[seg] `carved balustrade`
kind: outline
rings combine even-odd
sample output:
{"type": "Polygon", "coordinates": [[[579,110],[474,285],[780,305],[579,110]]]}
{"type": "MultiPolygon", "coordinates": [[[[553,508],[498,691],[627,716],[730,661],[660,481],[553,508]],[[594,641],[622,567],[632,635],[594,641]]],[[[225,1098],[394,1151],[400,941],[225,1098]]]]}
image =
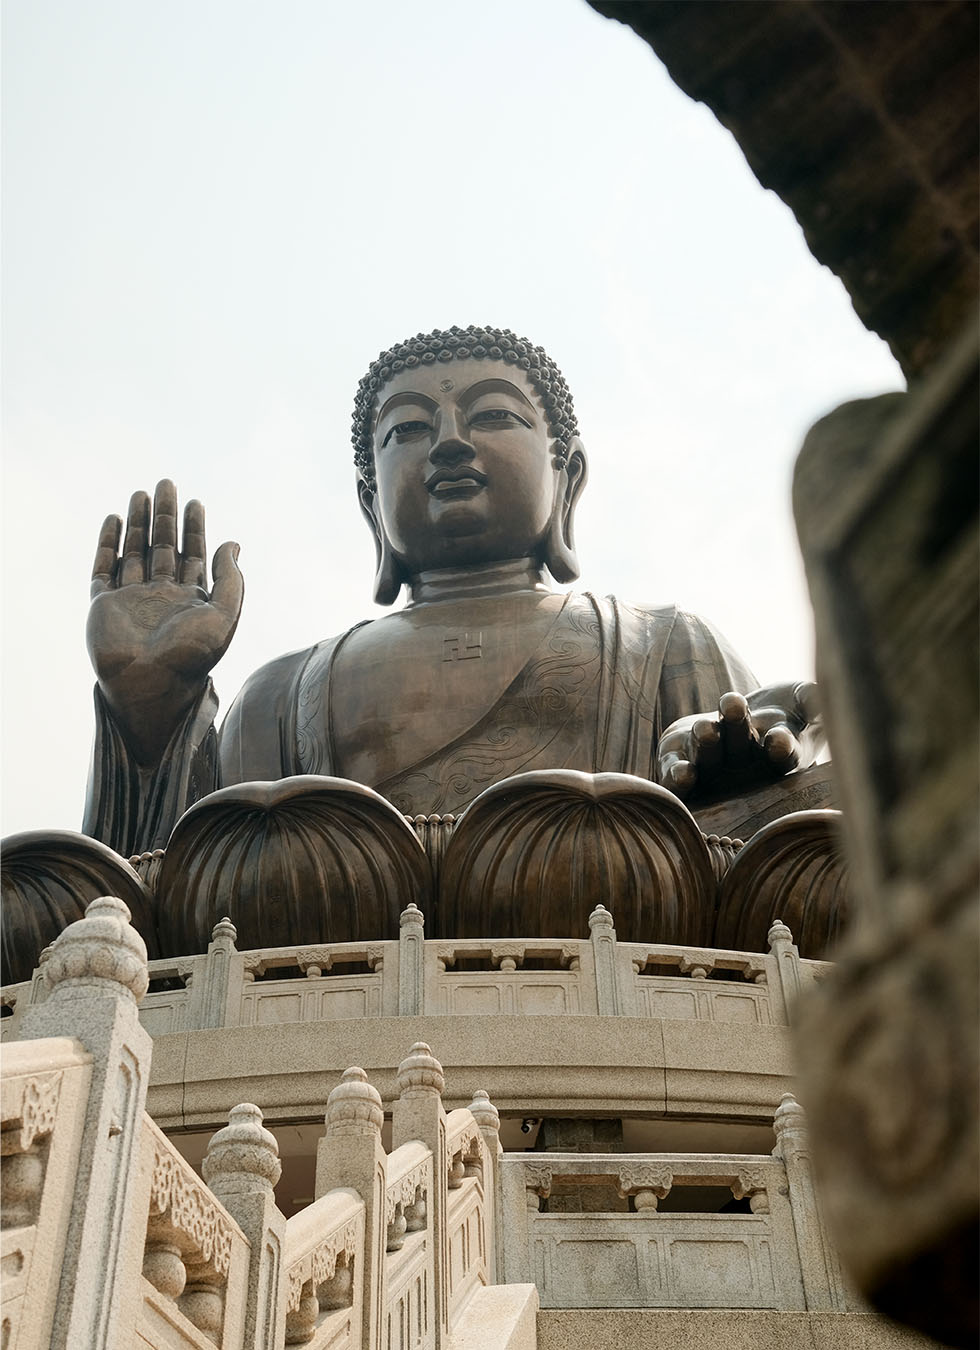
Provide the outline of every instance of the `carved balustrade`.
{"type": "Polygon", "coordinates": [[[194,1015],[195,975],[199,989],[208,957],[199,955],[181,958],[165,959],[148,962],[149,990],[140,1007],[140,1019],[145,1028],[154,1036],[195,1029],[198,1019],[194,1015]]]}
{"type": "Polygon", "coordinates": [[[840,1312],[859,1306],[846,1289],[821,1224],[813,1191],[799,1105],[788,1094],[776,1114],[774,1155],[505,1153],[501,1160],[502,1221],[510,1237],[504,1252],[504,1282],[535,1281],[543,1307],[739,1308],[840,1312]],[[593,1186],[628,1201],[629,1208],[570,1208],[560,1201],[593,1186]]]}
{"type": "Polygon", "coordinates": [[[235,1345],[241,1343],[243,1310],[250,1260],[250,1244],[234,1219],[148,1116],[143,1118],[143,1167],[150,1173],[149,1202],[142,1267],[144,1294],[138,1332],[149,1345],[235,1345]]]}
{"type": "Polygon", "coordinates": [[[16,1039],[23,1008],[30,1003],[31,981],[4,986],[0,993],[0,1040],[16,1039]]]}
{"type": "Polygon", "coordinates": [[[244,954],[243,965],[244,980],[239,1021],[241,1025],[256,1025],[292,1021],[313,1021],[397,1015],[398,943],[390,942],[321,944],[263,950],[244,954]]]}
{"type": "Polygon", "coordinates": [[[426,942],[424,956],[424,1012],[428,1015],[539,1015],[588,1014],[595,1011],[595,985],[590,942],[571,939],[538,939],[495,941],[484,939],[426,942]]]}
{"type": "Polygon", "coordinates": [[[91,1057],[70,1039],[55,1039],[13,1045],[5,1049],[0,1097],[0,1254],[3,1346],[47,1346],[55,1312],[54,1302],[61,1270],[72,1192],[72,1179],[77,1168],[90,1076],[91,1057]]]}
{"type": "MultiPolygon", "coordinates": [[[[283,1345],[439,1350],[496,1304],[492,1284],[523,1285],[525,1305],[535,1283],[545,1306],[733,1308],[842,1312],[853,1308],[819,1218],[802,1109],[786,1094],[775,1114],[773,1155],[500,1153],[498,1114],[482,1091],[467,1108],[444,1112],[444,1072],[427,1045],[417,1041],[397,1070],[390,1155],[382,1147],[383,1101],[360,1068],[349,1068],[328,1098],[313,1203],[286,1222],[273,1197],[280,1170],[277,1145],[254,1104],[237,1105],[207,1147],[201,1179],[147,1116],[132,1082],[146,1083],[151,1043],[136,1014],[148,982],[145,953],[120,901],[100,897],[52,948],[45,976],[47,997],[24,1011],[26,1038],[7,1050],[2,1102],[4,1344],[13,1350],[133,1342],[149,1350],[277,1350],[283,1345]],[[608,1213],[582,1207],[581,1195],[594,1186],[616,1197],[608,1213]],[[86,1278],[65,1280],[72,1263],[86,1278]]],[[[681,980],[704,985],[714,969],[751,976],[764,968],[788,999],[804,976],[787,928],[773,924],[770,956],[690,949],[616,948],[610,915],[593,915],[593,961],[614,971],[630,956],[632,978],[674,956],[681,980]]],[[[229,988],[213,975],[237,961],[232,932],[218,924],[212,948],[194,970],[202,1016],[217,1016],[229,988]]],[[[512,948],[487,952],[496,967],[522,959],[512,948]]],[[[329,952],[314,951],[307,962],[322,971],[329,952]]]]}
{"type": "MultiPolygon", "coordinates": [[[[391,1154],[381,1148],[382,1101],[360,1068],[349,1068],[328,1098],[313,1203],[287,1221],[275,1203],[274,1188],[281,1175],[278,1145],[256,1105],[242,1102],[210,1140],[199,1175],[142,1109],[153,1044],[137,1015],[149,982],[145,950],[121,901],[102,896],[53,944],[45,977],[46,997],[25,1009],[25,1037],[5,1050],[2,1090],[2,1343],[5,1350],[68,1350],[77,1345],[137,1344],[147,1350],[278,1350],[283,1344],[373,1350],[396,1345],[424,1350],[450,1345],[461,1315],[494,1278],[493,1211],[499,1150],[499,1117],[484,1092],[447,1116],[442,1104],[443,1071],[425,1044],[416,1043],[398,1069],[391,1154]]],[[[225,1004],[230,981],[214,978],[237,961],[231,924],[218,923],[207,955],[197,958],[190,981],[200,1016],[213,1019],[225,1004]]],[[[330,953],[311,949],[308,964],[322,970],[330,953]]]]}
{"type": "Polygon", "coordinates": [[[433,1308],[434,1268],[437,1257],[434,1229],[434,1162],[432,1152],[417,1140],[404,1143],[387,1156],[386,1167],[385,1233],[386,1237],[386,1294],[385,1325],[391,1346],[409,1346],[430,1344],[434,1333],[433,1308]]]}
{"type": "Polygon", "coordinates": [[[630,964],[632,976],[626,975],[624,983],[632,993],[635,1014],[642,1016],[759,1025],[768,1025],[785,1020],[781,1004],[773,998],[770,983],[772,959],[761,953],[741,953],[719,950],[621,944],[622,959],[630,964]]]}
{"type": "Polygon", "coordinates": [[[445,1242],[447,1257],[447,1294],[450,1322],[456,1320],[478,1288],[491,1283],[492,1209],[494,1199],[489,1151],[478,1122],[469,1108],[451,1111],[445,1119],[445,1147],[444,1162],[447,1190],[445,1242]]]}
{"type": "MultiPolygon", "coordinates": [[[[150,989],[140,1007],[140,1019],[153,1036],[215,1026],[261,1025],[384,1016],[551,1015],[618,1015],[760,1025],[787,1025],[797,994],[832,971],[832,963],[801,958],[788,928],[777,920],[769,931],[769,952],[746,952],[665,944],[625,943],[617,941],[612,915],[601,905],[592,913],[589,938],[424,940],[424,915],[412,905],[403,913],[399,939],[380,942],[311,945],[240,952],[235,949],[232,924],[222,920],[207,955],[148,962],[150,989]]],[[[23,1008],[45,998],[42,966],[33,981],[0,989],[0,1004],[14,1011],[0,1020],[3,1039],[16,1039],[23,1008]]]]}
{"type": "Polygon", "coordinates": [[[363,1278],[364,1238],[364,1203],[354,1191],[337,1188],[324,1195],[287,1221],[284,1260],[286,1345],[334,1346],[338,1350],[361,1345],[360,1300],[357,1287],[363,1278]]]}

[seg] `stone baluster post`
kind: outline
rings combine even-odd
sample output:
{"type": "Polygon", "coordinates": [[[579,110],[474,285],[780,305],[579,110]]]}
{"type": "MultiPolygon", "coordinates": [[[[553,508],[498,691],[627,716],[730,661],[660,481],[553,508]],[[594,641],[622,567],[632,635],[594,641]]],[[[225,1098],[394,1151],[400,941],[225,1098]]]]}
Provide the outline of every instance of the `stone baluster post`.
{"type": "Polygon", "coordinates": [[[413,902],[400,914],[398,997],[398,1012],[400,1016],[410,1016],[421,1015],[424,1010],[424,916],[413,902]]]}
{"type": "Polygon", "coordinates": [[[428,1198],[433,1249],[436,1346],[448,1342],[448,1249],[446,1239],[446,1217],[448,1202],[448,1175],[446,1163],[446,1133],[442,1094],[445,1084],[442,1067],[426,1043],[416,1042],[399,1066],[397,1080],[399,1095],[393,1104],[392,1119],[392,1147],[397,1148],[408,1141],[419,1140],[431,1151],[433,1158],[433,1194],[428,1198]]]}
{"type": "Polygon", "coordinates": [[[365,1206],[364,1269],[353,1278],[361,1281],[362,1319],[362,1345],[369,1348],[380,1347],[386,1298],[386,1156],[381,1144],[381,1132],[384,1116],[380,1094],[368,1082],[363,1068],[351,1067],[344,1072],[341,1082],[329,1094],[325,1118],[326,1132],[318,1145],[315,1190],[316,1198],[335,1188],[351,1188],[361,1196],[365,1206]]]}
{"type": "Polygon", "coordinates": [[[532,1280],[529,1231],[533,1215],[538,1210],[539,1198],[527,1179],[525,1159],[531,1154],[507,1154],[500,1164],[500,1190],[501,1206],[498,1216],[498,1252],[497,1281],[502,1284],[517,1284],[532,1280]]]}
{"type": "Polygon", "coordinates": [[[776,1140],[772,1155],[782,1159],[786,1172],[790,1203],[797,1244],[806,1307],[808,1311],[844,1311],[844,1303],[836,1276],[836,1261],[827,1241],[818,1211],[811,1170],[810,1149],[804,1111],[793,1095],[788,1093],[783,1095],[774,1117],[776,1140]]]}
{"type": "Polygon", "coordinates": [[[220,1346],[223,1336],[225,1312],[225,1291],[220,1277],[210,1263],[205,1261],[196,1262],[184,1257],[186,1283],[178,1301],[178,1306],[183,1314],[216,1346],[220,1346]]]}
{"type": "Polygon", "coordinates": [[[673,1187],[673,1173],[670,1167],[664,1164],[634,1164],[624,1166],[617,1175],[617,1193],[623,1198],[633,1195],[634,1210],[639,1213],[651,1213],[657,1210],[659,1200],[665,1198],[673,1187]]]}
{"type": "Polygon", "coordinates": [[[499,1135],[500,1127],[499,1113],[485,1090],[477,1090],[468,1108],[476,1121],[486,1148],[488,1169],[484,1179],[484,1186],[487,1221],[487,1249],[490,1281],[495,1282],[497,1278],[496,1272],[503,1268],[499,1247],[503,1238],[503,1228],[501,1220],[500,1167],[500,1156],[502,1152],[499,1135]]]}
{"type": "Polygon", "coordinates": [[[799,954],[790,929],[777,918],[768,931],[768,942],[775,969],[775,979],[769,981],[773,1012],[784,1025],[789,1025],[793,1007],[801,991],[800,965],[799,954]]]}
{"type": "Polygon", "coordinates": [[[138,1181],[143,1119],[152,1049],[152,1039],[139,1023],[138,1005],[149,986],[145,943],[129,922],[130,912],[121,900],[107,896],[90,902],[83,918],[69,925],[52,944],[44,968],[48,999],[25,1010],[21,1027],[21,1040],[72,1036],[92,1056],[92,1073],[50,1345],[53,1350],[106,1350],[131,1346],[140,1289],[140,1272],[146,1228],[146,1211],[133,1202],[138,1181]]]}
{"type": "Polygon", "coordinates": [[[204,1029],[238,1025],[240,1021],[241,1001],[244,982],[244,962],[236,947],[237,932],[229,917],[224,917],[214,926],[206,957],[196,972],[191,988],[188,1029],[204,1029]]]}
{"type": "Polygon", "coordinates": [[[285,1334],[285,1283],[282,1256],[287,1221],[276,1205],[273,1189],[282,1172],[276,1138],[262,1124],[262,1113],[256,1105],[243,1103],[230,1110],[229,1124],[212,1135],[202,1166],[203,1179],[243,1230],[251,1245],[244,1327],[243,1350],[279,1350],[285,1334]]]}
{"type": "Polygon", "coordinates": [[[46,964],[50,956],[51,946],[49,945],[42,949],[39,957],[38,964],[32,974],[31,984],[28,1005],[33,1005],[43,1003],[49,995],[49,988],[46,976],[46,964]]]}
{"type": "Polygon", "coordinates": [[[612,915],[601,903],[589,916],[597,999],[597,1011],[599,1015],[619,1015],[621,1011],[621,998],[618,972],[616,935],[612,915]]]}

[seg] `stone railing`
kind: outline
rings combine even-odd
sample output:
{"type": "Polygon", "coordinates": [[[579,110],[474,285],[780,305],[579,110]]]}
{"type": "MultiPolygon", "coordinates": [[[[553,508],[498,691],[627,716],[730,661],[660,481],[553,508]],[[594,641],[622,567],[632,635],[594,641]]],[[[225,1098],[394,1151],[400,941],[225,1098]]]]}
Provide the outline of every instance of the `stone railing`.
{"type": "Polygon", "coordinates": [[[511,1345],[513,1328],[533,1326],[534,1288],[510,1290],[504,1300],[490,1287],[499,1121],[485,1094],[447,1116],[442,1104],[443,1072],[427,1045],[416,1043],[398,1070],[390,1156],[382,1147],[383,1102],[361,1069],[351,1067],[329,1095],[317,1161],[315,1201],[287,1221],[275,1202],[274,1187],[281,1174],[277,1143],[254,1104],[240,1104],[209,1142],[200,1177],[143,1110],[153,1044],[137,1015],[148,982],[145,950],[121,901],[104,897],[54,943],[46,967],[46,998],[22,1013],[21,1039],[5,1051],[2,1090],[2,1344],[5,1350],[67,1350],[138,1345],[145,1350],[279,1350],[284,1345],[339,1350],[448,1349],[464,1319],[494,1321],[494,1345],[511,1345]]]}
{"type": "Polygon", "coordinates": [[[52,1334],[55,1297],[62,1262],[91,1074],[91,1057],[72,1039],[52,1039],[41,1042],[25,1042],[5,1048],[0,1096],[0,1245],[2,1346],[24,1344],[28,1328],[37,1345],[47,1345],[52,1334]]]}
{"type": "Polygon", "coordinates": [[[451,1111],[446,1121],[445,1165],[448,1197],[446,1212],[447,1292],[450,1322],[455,1321],[477,1288],[490,1283],[492,1266],[490,1252],[493,1193],[487,1184],[492,1178],[480,1129],[470,1109],[451,1111]]]}
{"type": "MultiPolygon", "coordinates": [[[[368,944],[349,943],[237,952],[234,927],[227,919],[216,925],[207,954],[149,962],[150,991],[142,1001],[140,1019],[152,1036],[198,1029],[389,1016],[546,1015],[614,1015],[764,1025],[786,1025],[796,996],[831,968],[828,962],[801,959],[789,929],[777,920],[769,930],[769,952],[757,953],[617,941],[612,915],[601,905],[592,912],[588,939],[424,940],[424,917],[413,904],[402,913],[399,939],[368,944]]],[[[0,990],[0,1004],[9,1010],[0,1023],[6,1039],[16,1039],[24,1009],[45,999],[47,988],[43,963],[32,981],[0,990]]]]}
{"type": "Polygon", "coordinates": [[[355,1281],[362,1277],[364,1250],[364,1205],[357,1191],[336,1189],[321,1197],[287,1223],[285,1254],[285,1312],[286,1344],[320,1344],[338,1348],[361,1346],[361,1300],[355,1296],[355,1281]]]}
{"type": "Polygon", "coordinates": [[[242,1342],[251,1245],[236,1221],[151,1120],[143,1116],[143,1169],[149,1176],[149,1199],[142,1264],[142,1296],[136,1336],[150,1346],[238,1345],[242,1342]]]}
{"type": "Polygon", "coordinates": [[[502,1223],[508,1231],[503,1280],[536,1282],[542,1307],[730,1308],[842,1312],[856,1307],[843,1284],[838,1263],[824,1235],[814,1200],[801,1107],[787,1093],[775,1115],[776,1144],[772,1155],[507,1153],[501,1158],[502,1223]],[[746,1212],[735,1212],[731,1201],[747,1201],[746,1212]],[[667,1211],[658,1207],[669,1196],[667,1211]]]}
{"type": "MultiPolygon", "coordinates": [[[[391,1152],[382,1147],[383,1102],[361,1068],[349,1068],[328,1096],[312,1203],[287,1221],[273,1194],[281,1173],[277,1144],[254,1104],[237,1105],[208,1144],[199,1177],[143,1110],[153,1045],[137,1014],[148,983],[145,950],[122,901],[102,897],[55,941],[45,963],[45,999],[23,1009],[19,1041],[5,1050],[2,1095],[3,1350],[109,1350],[134,1345],[150,1350],[272,1350],[304,1344],[316,1350],[445,1350],[464,1344],[504,1350],[533,1345],[537,1300],[551,1308],[739,1309],[842,1314],[855,1309],[823,1230],[813,1188],[802,1109],[788,1093],[775,1112],[772,1155],[501,1153],[498,1114],[484,1092],[448,1115],[443,1106],[444,1074],[428,1046],[418,1041],[398,1067],[391,1109],[391,1152]]],[[[787,959],[789,935],[775,932],[769,962],[787,959]]],[[[724,963],[741,955],[715,952],[688,955],[724,963]]],[[[641,947],[636,961],[641,972],[650,962],[650,948],[641,947]]],[[[600,913],[600,940],[614,942],[600,913]]]]}
{"type": "Polygon", "coordinates": [[[430,1310],[433,1298],[435,1253],[432,1226],[433,1209],[434,1161],[432,1153],[418,1140],[401,1145],[389,1155],[386,1176],[385,1223],[387,1262],[385,1333],[391,1346],[412,1345],[411,1328],[417,1336],[428,1334],[431,1317],[430,1310]]]}

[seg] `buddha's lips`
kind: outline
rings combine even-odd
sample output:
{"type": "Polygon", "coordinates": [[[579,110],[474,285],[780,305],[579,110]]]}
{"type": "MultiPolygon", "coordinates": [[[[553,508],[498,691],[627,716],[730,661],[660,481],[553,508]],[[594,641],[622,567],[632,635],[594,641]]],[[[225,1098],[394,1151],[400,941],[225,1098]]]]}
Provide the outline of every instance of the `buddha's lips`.
{"type": "Polygon", "coordinates": [[[440,469],[426,480],[426,486],[431,495],[450,496],[470,494],[480,490],[488,484],[487,476],[472,467],[462,467],[454,470],[440,469]]]}

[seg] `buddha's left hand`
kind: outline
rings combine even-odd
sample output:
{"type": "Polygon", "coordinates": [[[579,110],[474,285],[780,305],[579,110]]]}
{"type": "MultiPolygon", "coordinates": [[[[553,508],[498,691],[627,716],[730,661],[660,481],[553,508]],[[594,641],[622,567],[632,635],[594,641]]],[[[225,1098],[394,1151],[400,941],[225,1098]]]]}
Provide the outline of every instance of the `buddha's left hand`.
{"type": "Polygon", "coordinates": [[[812,683],[796,683],[758,690],[747,696],[732,692],[722,695],[717,716],[694,715],[676,721],[663,733],[657,749],[658,782],[682,798],[732,795],[813,763],[822,738],[817,686],[812,683]]]}

